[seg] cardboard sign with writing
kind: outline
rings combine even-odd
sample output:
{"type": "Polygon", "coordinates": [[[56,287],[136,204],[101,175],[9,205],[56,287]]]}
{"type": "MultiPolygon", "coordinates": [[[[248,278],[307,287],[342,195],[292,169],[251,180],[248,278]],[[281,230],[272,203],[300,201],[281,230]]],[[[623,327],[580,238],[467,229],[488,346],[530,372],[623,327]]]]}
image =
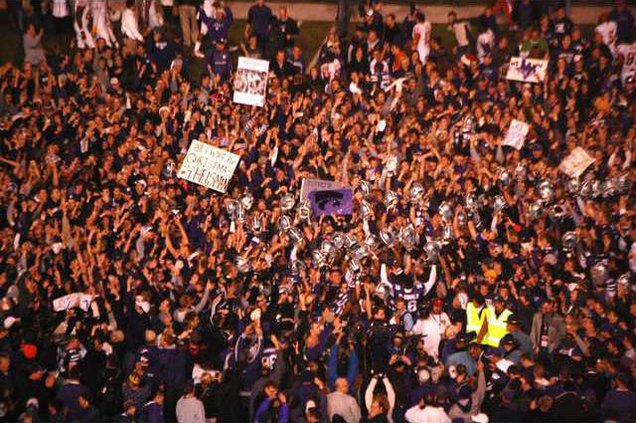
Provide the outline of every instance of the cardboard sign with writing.
{"type": "Polygon", "coordinates": [[[535,59],[516,57],[512,57],[507,72],[506,79],[523,82],[535,83],[544,82],[547,72],[548,64],[548,60],[540,59],[535,59]]]}
{"type": "Polygon", "coordinates": [[[88,294],[80,293],[73,293],[53,300],[53,308],[55,312],[68,310],[75,307],[80,307],[83,311],[88,311],[93,298],[93,296],[88,294]]]}
{"type": "Polygon", "coordinates": [[[527,123],[514,119],[513,119],[507,132],[503,144],[505,146],[509,146],[519,150],[522,148],[525,142],[526,135],[528,134],[530,127],[527,123]]]}
{"type": "Polygon", "coordinates": [[[559,170],[560,170],[572,178],[576,178],[583,174],[588,167],[593,164],[595,160],[581,147],[577,147],[559,164],[559,170]]]}
{"type": "Polygon", "coordinates": [[[191,145],[181,166],[177,175],[178,177],[207,187],[222,193],[225,193],[233,174],[240,159],[240,156],[196,140],[194,140],[191,145]]]}

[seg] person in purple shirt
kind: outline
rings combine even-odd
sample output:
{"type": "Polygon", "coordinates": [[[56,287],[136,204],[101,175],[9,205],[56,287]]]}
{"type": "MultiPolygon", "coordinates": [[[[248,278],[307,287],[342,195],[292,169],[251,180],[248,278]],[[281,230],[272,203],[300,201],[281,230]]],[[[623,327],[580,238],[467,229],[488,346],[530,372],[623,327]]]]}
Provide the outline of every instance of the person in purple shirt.
{"type": "Polygon", "coordinates": [[[142,415],[142,421],[149,423],[164,423],[163,410],[164,399],[165,397],[163,390],[157,390],[151,400],[143,406],[141,413],[142,415]]]}
{"type": "Polygon", "coordinates": [[[604,421],[610,420],[620,422],[627,422],[636,420],[636,394],[628,388],[629,380],[627,375],[620,373],[614,377],[614,389],[608,392],[605,397],[601,406],[604,421]]]}
{"type": "Polygon", "coordinates": [[[246,27],[246,34],[253,33],[257,38],[259,47],[264,49],[273,16],[272,11],[268,6],[266,6],[264,0],[257,0],[256,4],[250,7],[248,14],[248,24],[246,27]]]}
{"type": "Polygon", "coordinates": [[[80,375],[78,367],[72,367],[68,373],[68,377],[57,393],[57,397],[62,403],[63,407],[67,409],[70,417],[74,420],[78,420],[83,416],[85,411],[80,404],[80,397],[84,396],[85,399],[90,393],[88,388],[80,383],[80,375]]]}
{"type": "Polygon", "coordinates": [[[283,423],[289,422],[290,418],[290,410],[288,405],[286,396],[283,392],[279,392],[275,382],[269,382],[264,389],[265,398],[261,400],[254,417],[254,423],[264,423],[270,421],[271,418],[275,416],[274,420],[283,423]]]}

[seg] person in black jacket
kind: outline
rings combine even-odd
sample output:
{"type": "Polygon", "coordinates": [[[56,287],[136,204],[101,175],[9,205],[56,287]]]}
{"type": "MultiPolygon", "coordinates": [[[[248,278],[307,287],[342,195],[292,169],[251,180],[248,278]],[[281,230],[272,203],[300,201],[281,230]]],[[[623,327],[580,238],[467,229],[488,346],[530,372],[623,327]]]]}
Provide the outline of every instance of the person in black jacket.
{"type": "Polygon", "coordinates": [[[271,66],[271,70],[280,80],[292,77],[296,71],[296,68],[287,60],[286,55],[284,50],[279,50],[276,54],[275,59],[270,65],[271,66]]]}

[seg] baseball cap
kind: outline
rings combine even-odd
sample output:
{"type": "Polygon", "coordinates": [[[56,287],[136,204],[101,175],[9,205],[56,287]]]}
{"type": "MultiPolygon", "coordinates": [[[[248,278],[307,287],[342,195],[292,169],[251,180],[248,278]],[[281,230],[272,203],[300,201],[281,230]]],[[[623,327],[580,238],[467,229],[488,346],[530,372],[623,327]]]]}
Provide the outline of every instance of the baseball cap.
{"type": "Polygon", "coordinates": [[[4,328],[8,330],[9,329],[17,322],[18,322],[18,319],[13,316],[9,316],[4,319],[4,328]]]}
{"type": "Polygon", "coordinates": [[[502,355],[502,351],[498,348],[490,348],[484,353],[484,357],[488,359],[495,357],[501,357],[502,355]]]}
{"type": "Polygon", "coordinates": [[[511,334],[506,334],[501,340],[501,344],[504,345],[514,345],[516,344],[516,340],[515,339],[511,334]]]}
{"type": "Polygon", "coordinates": [[[520,325],[521,322],[517,316],[513,314],[514,315],[510,315],[507,320],[507,323],[513,325],[520,325]]]}
{"type": "Polygon", "coordinates": [[[465,333],[459,333],[455,338],[457,343],[465,343],[469,342],[470,338],[469,334],[465,333]]]}

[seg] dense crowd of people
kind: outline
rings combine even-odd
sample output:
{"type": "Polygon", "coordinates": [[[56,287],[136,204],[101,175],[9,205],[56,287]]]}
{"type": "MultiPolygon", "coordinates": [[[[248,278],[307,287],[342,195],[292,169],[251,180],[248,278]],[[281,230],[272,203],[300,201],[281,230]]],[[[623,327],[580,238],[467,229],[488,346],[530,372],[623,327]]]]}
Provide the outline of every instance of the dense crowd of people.
{"type": "Polygon", "coordinates": [[[412,6],[407,16],[386,15],[381,2],[361,2],[354,31],[347,23],[354,11],[342,9],[312,68],[298,42],[299,26],[284,8],[273,10],[261,0],[251,6],[242,44],[229,45],[233,5],[193,0],[128,0],[123,11],[101,0],[36,1],[28,14],[19,2],[7,2],[16,29],[23,31],[24,61],[0,66],[0,421],[37,422],[338,422],[633,421],[636,417],[636,292],[636,196],[633,189],[636,136],[636,48],[633,15],[621,0],[601,18],[593,32],[581,31],[555,1],[516,0],[503,27],[489,6],[481,16],[460,20],[461,8],[449,14],[449,41],[434,35],[424,7],[412,6]],[[225,195],[176,177],[191,140],[200,140],[241,156],[225,195]],[[271,60],[265,105],[259,109],[231,102],[237,55],[271,60]],[[304,179],[328,180],[354,190],[354,214],[315,216],[299,194],[304,179]],[[532,84],[508,80],[505,73],[512,56],[549,60],[546,81],[532,84]],[[577,178],[569,178],[558,165],[579,146],[595,161],[577,178]],[[513,118],[531,126],[520,150],[502,143],[513,118]]]}

